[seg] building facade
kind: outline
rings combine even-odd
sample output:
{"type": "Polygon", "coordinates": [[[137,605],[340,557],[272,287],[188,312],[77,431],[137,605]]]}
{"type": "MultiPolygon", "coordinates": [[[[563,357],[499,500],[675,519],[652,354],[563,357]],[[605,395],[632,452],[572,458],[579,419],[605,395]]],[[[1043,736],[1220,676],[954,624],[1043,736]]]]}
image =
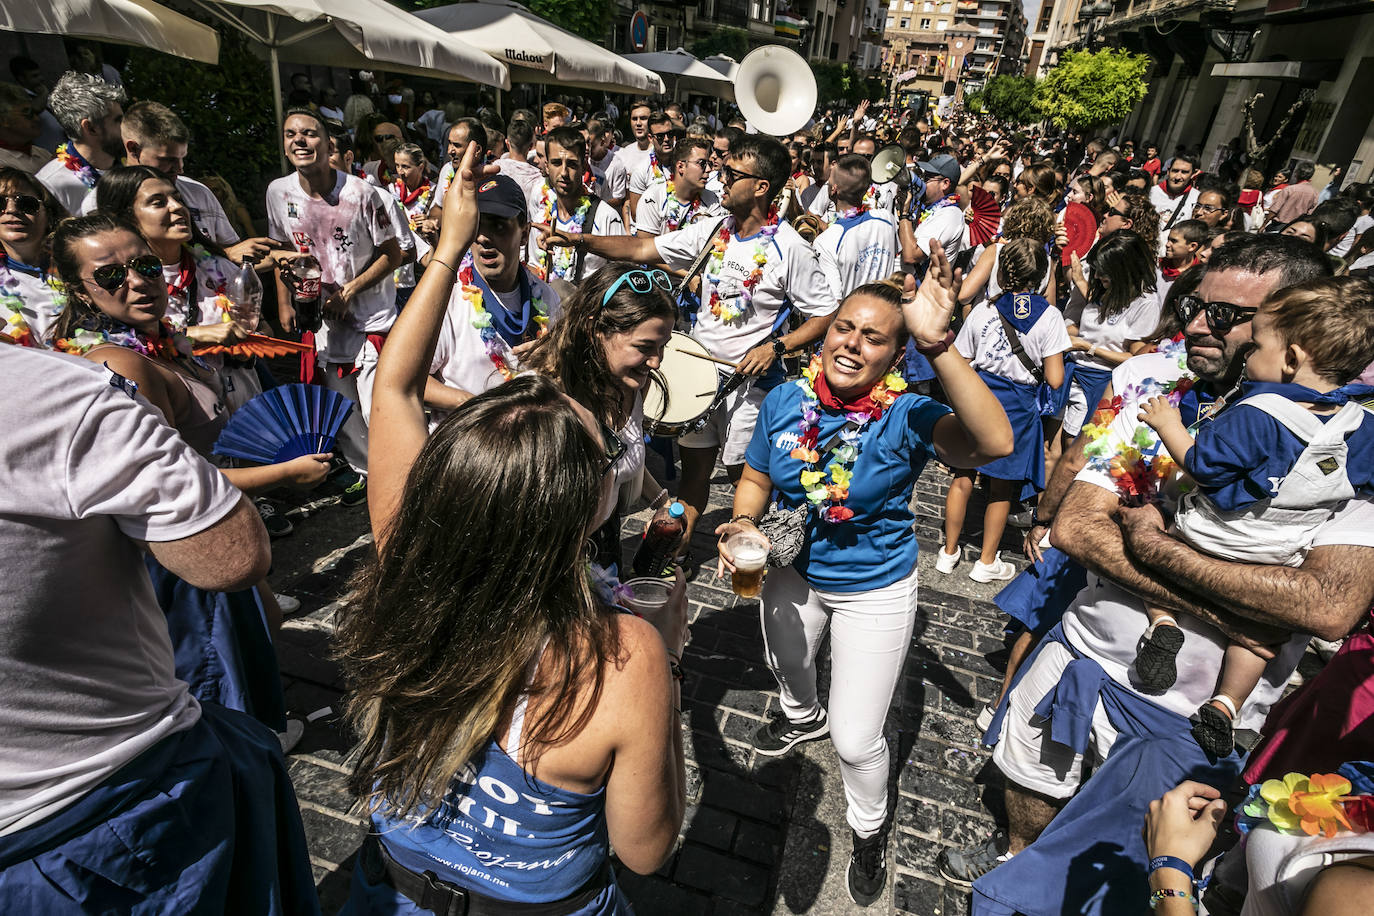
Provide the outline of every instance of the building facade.
{"type": "Polygon", "coordinates": [[[979,90],[990,77],[1000,74],[1014,74],[1022,71],[1027,22],[1019,0],[887,0],[884,40],[884,70],[893,81],[892,89],[926,89],[938,95],[944,80],[957,81],[962,92],[979,90]]]}

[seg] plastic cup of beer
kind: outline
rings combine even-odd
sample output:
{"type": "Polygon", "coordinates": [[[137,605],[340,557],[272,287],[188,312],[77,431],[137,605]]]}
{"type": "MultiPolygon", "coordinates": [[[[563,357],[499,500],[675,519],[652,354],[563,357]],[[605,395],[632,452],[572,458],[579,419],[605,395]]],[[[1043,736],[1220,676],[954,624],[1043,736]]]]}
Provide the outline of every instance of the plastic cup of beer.
{"type": "Polygon", "coordinates": [[[759,598],[765,573],[769,546],[767,541],[760,534],[750,531],[740,531],[730,536],[725,543],[732,557],[735,569],[731,576],[732,591],[738,596],[745,598],[759,598]]]}
{"type": "Polygon", "coordinates": [[[675,582],[656,577],[641,577],[624,582],[623,586],[630,591],[620,600],[622,605],[645,619],[662,633],[666,619],[670,594],[675,582]]]}

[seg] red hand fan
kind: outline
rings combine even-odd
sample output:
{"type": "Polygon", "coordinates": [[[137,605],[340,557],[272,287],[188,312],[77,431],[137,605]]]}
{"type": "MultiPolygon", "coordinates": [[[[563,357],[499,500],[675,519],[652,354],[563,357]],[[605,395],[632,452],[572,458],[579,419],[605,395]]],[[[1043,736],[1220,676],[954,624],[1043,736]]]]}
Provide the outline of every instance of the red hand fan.
{"type": "Polygon", "coordinates": [[[194,347],[194,351],[197,355],[226,354],[241,357],[252,357],[269,358],[293,355],[313,349],[311,345],[254,334],[249,336],[247,340],[231,345],[211,345],[194,347]]]}
{"type": "Polygon", "coordinates": [[[1090,250],[1096,238],[1097,230],[1097,221],[1091,210],[1083,204],[1070,202],[1063,212],[1063,223],[1068,240],[1062,252],[1062,264],[1068,267],[1071,263],[1072,255],[1076,254],[1081,258],[1090,250]]]}
{"type": "Polygon", "coordinates": [[[1000,229],[1001,210],[994,195],[977,186],[972,186],[970,204],[963,215],[968,226],[970,242],[974,246],[986,244],[994,238],[1000,229]]]}

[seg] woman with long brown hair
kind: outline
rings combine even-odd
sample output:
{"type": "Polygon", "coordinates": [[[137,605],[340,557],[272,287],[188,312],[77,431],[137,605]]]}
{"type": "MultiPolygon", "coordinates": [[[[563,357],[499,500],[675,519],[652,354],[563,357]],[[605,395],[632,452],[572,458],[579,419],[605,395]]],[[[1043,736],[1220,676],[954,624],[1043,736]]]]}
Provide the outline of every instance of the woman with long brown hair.
{"type": "Polygon", "coordinates": [[[370,800],[373,831],[360,854],[347,914],[443,912],[457,900],[483,912],[520,912],[521,905],[542,904],[541,912],[604,916],[629,912],[608,868],[609,845],[631,870],[654,871],[672,850],[684,813],[685,795],[677,684],[672,676],[685,636],[685,603],[677,602],[657,625],[617,612],[597,589],[588,567],[587,536],[609,517],[613,496],[611,444],[594,415],[540,374],[521,376],[467,400],[429,435],[423,399],[430,361],[455,279],[454,266],[477,232],[476,184],[496,170],[480,168],[477,144],[470,144],[446,198],[435,256],[381,353],[372,399],[369,505],[379,555],[359,580],[358,598],[340,624],[340,658],[351,689],[348,709],[363,738],[352,784],[370,800]]]}

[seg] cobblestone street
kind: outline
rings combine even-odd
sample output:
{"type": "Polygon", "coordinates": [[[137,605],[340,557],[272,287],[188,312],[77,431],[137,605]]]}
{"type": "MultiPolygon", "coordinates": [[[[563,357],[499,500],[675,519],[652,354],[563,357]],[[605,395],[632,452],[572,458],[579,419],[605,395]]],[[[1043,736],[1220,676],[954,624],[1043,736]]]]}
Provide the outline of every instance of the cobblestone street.
{"type": "MultiPolygon", "coordinates": [[[[896,761],[890,786],[896,805],[889,852],[890,879],[885,899],[864,911],[850,903],[844,883],[850,844],[837,758],[829,740],[806,743],[784,758],[767,758],[753,752],[747,738],[778,705],[776,684],[763,660],[757,602],[738,599],[706,562],[688,583],[693,638],[684,656],[683,719],[688,728],[688,812],[680,849],[656,875],[640,876],[620,868],[619,881],[640,914],[672,914],[909,913],[927,916],[968,913],[968,892],[941,881],[933,863],[940,848],[982,839],[995,827],[983,802],[986,753],[978,747],[973,718],[997,691],[1001,671],[988,662],[1005,660],[1001,618],[989,600],[999,585],[978,585],[967,578],[967,561],[951,577],[934,573],[931,560],[943,505],[944,473],[932,463],[917,489],[918,535],[922,541],[920,610],[912,645],[888,721],[888,740],[896,761]]],[[[291,510],[297,533],[275,543],[274,588],[301,599],[302,610],[287,622],[278,643],[290,714],[309,719],[305,737],[290,759],[325,913],[335,913],[347,894],[352,858],[366,830],[358,804],[346,788],[347,756],[351,742],[340,716],[342,689],[336,666],[329,659],[329,642],[348,580],[372,548],[364,508],[344,509],[323,501],[291,510]]],[[[729,491],[718,473],[709,509],[692,547],[697,558],[714,557],[713,528],[729,516],[729,491]]],[[[646,522],[643,514],[627,523],[632,536],[646,522]]],[[[823,699],[829,671],[823,656],[820,665],[823,699]]]]}

